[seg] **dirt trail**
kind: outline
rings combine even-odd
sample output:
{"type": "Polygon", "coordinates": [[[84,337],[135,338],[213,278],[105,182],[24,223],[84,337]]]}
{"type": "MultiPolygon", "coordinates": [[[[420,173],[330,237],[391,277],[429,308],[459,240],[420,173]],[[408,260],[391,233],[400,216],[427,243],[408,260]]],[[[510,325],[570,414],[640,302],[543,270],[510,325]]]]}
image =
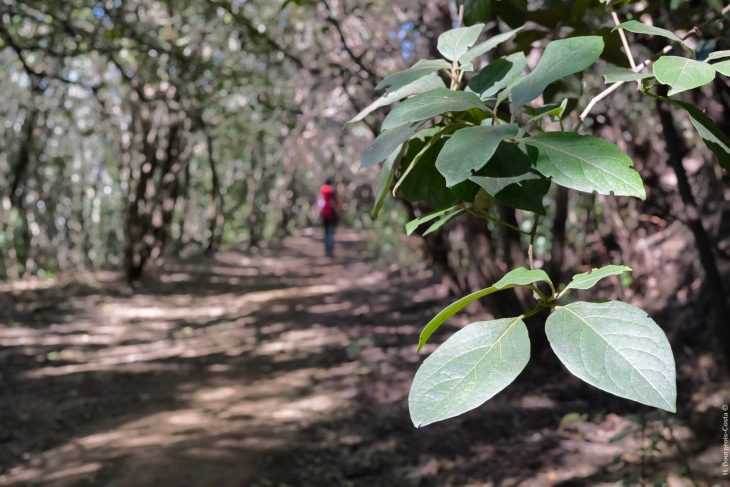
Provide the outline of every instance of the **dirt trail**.
{"type": "MultiPolygon", "coordinates": [[[[169,264],[131,295],[111,274],[98,273],[80,282],[18,283],[0,289],[0,485],[107,486],[568,485],[591,485],[638,478],[637,441],[629,437],[610,444],[611,437],[632,423],[620,415],[603,413],[559,426],[566,413],[601,408],[619,412],[622,406],[558,374],[559,380],[546,371],[534,370],[476,412],[417,431],[407,417],[407,390],[420,358],[413,352],[420,327],[444,301],[426,270],[407,273],[374,271],[367,246],[358,234],[342,230],[338,236],[342,245],[335,260],[324,259],[317,234],[306,232],[286,240],[282,246],[253,255],[233,253],[169,264]]],[[[648,468],[669,473],[679,453],[670,446],[648,468]]],[[[689,430],[676,427],[675,434],[690,435],[689,430]]]]}

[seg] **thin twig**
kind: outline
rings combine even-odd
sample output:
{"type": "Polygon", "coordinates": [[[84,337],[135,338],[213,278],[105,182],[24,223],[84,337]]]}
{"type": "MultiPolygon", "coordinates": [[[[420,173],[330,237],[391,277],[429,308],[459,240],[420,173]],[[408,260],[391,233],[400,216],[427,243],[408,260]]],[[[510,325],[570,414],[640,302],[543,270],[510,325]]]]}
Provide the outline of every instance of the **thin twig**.
{"type": "MultiPolygon", "coordinates": [[[[458,73],[459,69],[459,65],[458,60],[454,59],[452,62],[450,77],[451,79],[450,90],[458,90],[460,77],[458,73]]],[[[463,2],[458,9],[457,28],[463,26],[464,7],[463,2]]]]}
{"type": "MultiPolygon", "coordinates": [[[[586,107],[579,116],[579,122],[577,129],[582,125],[585,119],[597,102],[601,100],[623,85],[627,81],[618,81],[607,88],[590,100],[586,107]]],[[[664,47],[659,54],[655,55],[653,59],[649,59],[645,60],[640,64],[636,66],[635,72],[641,72],[644,68],[653,63],[655,59],[669,52],[674,46],[670,44],[664,47]]],[[[698,27],[694,27],[681,37],[681,41],[683,41],[692,35],[698,32],[698,27]]],[[[725,7],[719,15],[711,20],[713,21],[717,20],[730,12],[730,4],[725,7]]],[[[629,50],[627,50],[629,60],[633,65],[633,58],[632,58],[629,50]]],[[[700,26],[707,25],[707,21],[700,26]]],[[[641,84],[641,79],[637,81],[641,84]]]]}
{"type": "Polygon", "coordinates": [[[606,1],[606,5],[609,10],[615,25],[618,29],[619,35],[621,39],[622,43],[631,67],[632,71],[637,71],[637,67],[625,34],[624,29],[620,27],[621,22],[620,21],[617,14],[613,8],[611,4],[611,0],[606,1]]]}
{"type": "MultiPolygon", "coordinates": [[[[597,102],[601,100],[627,82],[625,81],[618,81],[607,88],[594,97],[587,105],[579,117],[581,125],[597,102]]],[[[646,60],[637,66],[637,72],[639,72],[653,62],[653,60],[646,60]]],[[[667,45],[662,50],[659,55],[660,56],[669,52],[674,47],[671,45],[667,45]]]]}

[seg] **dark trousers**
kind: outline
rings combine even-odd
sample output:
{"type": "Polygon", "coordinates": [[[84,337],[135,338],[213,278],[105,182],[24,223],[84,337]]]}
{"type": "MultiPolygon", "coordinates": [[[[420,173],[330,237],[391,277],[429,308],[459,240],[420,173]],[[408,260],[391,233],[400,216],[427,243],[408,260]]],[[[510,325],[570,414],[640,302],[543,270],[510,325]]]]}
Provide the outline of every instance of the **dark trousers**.
{"type": "Polygon", "coordinates": [[[337,222],[335,221],[331,221],[329,222],[324,222],[324,235],[325,255],[331,257],[334,253],[334,239],[337,222]]]}

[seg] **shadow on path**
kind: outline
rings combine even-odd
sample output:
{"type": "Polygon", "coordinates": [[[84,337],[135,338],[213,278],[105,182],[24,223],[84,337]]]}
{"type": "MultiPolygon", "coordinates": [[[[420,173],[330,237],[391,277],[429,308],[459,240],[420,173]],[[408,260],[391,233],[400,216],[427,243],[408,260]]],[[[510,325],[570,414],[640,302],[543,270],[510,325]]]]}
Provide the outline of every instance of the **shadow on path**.
{"type": "MultiPolygon", "coordinates": [[[[631,422],[613,413],[558,427],[567,413],[595,409],[595,395],[565,375],[532,369],[482,408],[454,420],[416,431],[406,413],[408,386],[421,358],[414,353],[419,329],[445,301],[427,269],[406,273],[375,270],[361,236],[346,230],[339,233],[340,248],[336,259],[323,258],[317,232],[309,231],[287,239],[281,247],[250,255],[228,252],[217,256],[170,263],[130,294],[113,274],[96,273],[87,282],[21,283],[0,288],[0,485],[208,486],[329,485],[551,485],[558,482],[631,481],[640,473],[628,454],[637,451],[636,440],[608,441],[631,422]]],[[[669,448],[653,462],[655,470],[668,469],[678,453],[669,448]]],[[[602,408],[620,412],[623,402],[600,398],[602,408]]]]}

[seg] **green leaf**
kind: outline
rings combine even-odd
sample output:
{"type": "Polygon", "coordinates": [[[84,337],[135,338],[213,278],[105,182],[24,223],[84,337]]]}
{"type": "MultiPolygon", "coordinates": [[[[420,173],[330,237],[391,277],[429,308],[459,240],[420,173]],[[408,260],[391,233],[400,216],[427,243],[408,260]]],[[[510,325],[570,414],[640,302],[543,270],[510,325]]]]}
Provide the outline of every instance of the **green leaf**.
{"type": "Polygon", "coordinates": [[[492,286],[472,293],[452,303],[440,312],[425,326],[420,335],[419,339],[418,352],[423,346],[434,332],[449,318],[473,302],[483,297],[498,291],[512,288],[518,286],[525,286],[539,282],[544,282],[554,287],[548,276],[543,270],[529,270],[523,267],[519,267],[509,272],[496,283],[492,286]]]}
{"type": "Polygon", "coordinates": [[[709,149],[715,154],[718,159],[720,164],[726,171],[730,172],[730,138],[717,127],[713,121],[699,109],[692,104],[676,100],[671,100],[664,98],[664,100],[680,107],[687,111],[691,122],[709,149]]]}
{"type": "Polygon", "coordinates": [[[529,172],[518,176],[493,178],[495,177],[488,177],[474,176],[469,179],[475,182],[490,195],[508,207],[529,211],[542,215],[546,214],[542,201],[551,184],[550,180],[539,174],[529,172]]]}
{"type": "Polygon", "coordinates": [[[355,123],[362,120],[368,115],[377,109],[391,104],[401,99],[416,94],[425,92],[444,87],[443,80],[436,75],[426,75],[396,90],[390,91],[365,108],[345,124],[355,123]]]}
{"type": "Polygon", "coordinates": [[[491,8],[492,0],[463,0],[464,10],[464,25],[473,25],[479,22],[485,22],[489,20],[491,15],[491,8]]]}
{"type": "Polygon", "coordinates": [[[712,65],[716,70],[718,72],[725,76],[730,76],[730,60],[726,60],[728,61],[724,61],[713,64],[712,65]]]}
{"type": "Polygon", "coordinates": [[[576,274],[565,288],[563,293],[570,289],[579,289],[583,290],[591,288],[599,281],[610,276],[620,275],[626,272],[630,272],[633,270],[630,267],[622,265],[609,265],[599,268],[595,268],[588,272],[576,274]]]}
{"type": "Polygon", "coordinates": [[[471,91],[479,94],[481,99],[484,100],[495,95],[500,91],[516,80],[522,73],[527,63],[524,53],[519,52],[497,59],[485,67],[475,76],[470,81],[468,87],[471,91]]]}
{"type": "Polygon", "coordinates": [[[401,148],[399,147],[388,156],[378,176],[376,192],[377,197],[371,213],[373,218],[377,218],[382,208],[395,176],[395,170],[397,167],[402,155],[401,148]]]}
{"type": "Polygon", "coordinates": [[[522,27],[496,35],[470,49],[464,54],[458,58],[459,62],[462,64],[470,63],[475,59],[480,56],[491,50],[500,44],[514,37],[523,28],[522,27]]]}
{"type": "Polygon", "coordinates": [[[715,74],[715,68],[709,64],[691,59],[675,56],[661,56],[653,65],[653,71],[656,78],[659,82],[670,86],[669,96],[691,89],[705,85],[713,81],[715,74]]]}
{"type": "Polygon", "coordinates": [[[527,269],[523,267],[519,267],[512,270],[506,274],[492,286],[500,290],[518,286],[527,286],[539,282],[543,282],[549,284],[552,288],[552,283],[547,273],[540,269],[527,269]]]}
{"type": "Polygon", "coordinates": [[[461,208],[449,213],[442,216],[429,227],[423,234],[423,237],[437,230],[450,221],[458,216],[459,216],[467,211],[463,208],[461,208]]]}
{"type": "Polygon", "coordinates": [[[375,88],[376,91],[387,90],[392,92],[401,88],[411,83],[440,69],[450,69],[451,67],[449,63],[442,59],[433,60],[427,59],[418,61],[412,66],[405,70],[390,74],[378,83],[375,88]]]}
{"type": "Polygon", "coordinates": [[[453,417],[478,407],[513,382],[529,361],[530,345],[527,328],[521,318],[508,318],[490,321],[475,322],[456,332],[424,361],[415,375],[409,394],[409,410],[413,424],[418,427],[453,417]]]}
{"type": "Polygon", "coordinates": [[[498,178],[519,176],[528,172],[533,166],[537,151],[532,148],[530,148],[534,157],[530,157],[518,144],[507,142],[503,142],[498,147],[496,152],[487,165],[476,173],[476,176],[480,176],[498,178]]]}
{"type": "Polygon", "coordinates": [[[528,0],[498,0],[494,6],[498,17],[511,27],[523,26],[527,21],[528,5],[528,0]]]}
{"type": "Polygon", "coordinates": [[[606,69],[603,74],[606,85],[607,84],[618,82],[639,80],[653,77],[653,74],[649,73],[645,73],[635,72],[629,69],[614,66],[606,69]]]}
{"type": "Polygon", "coordinates": [[[447,59],[452,60],[457,60],[468,51],[468,50],[476,41],[484,28],[484,24],[479,23],[468,27],[462,27],[449,30],[442,33],[439,37],[437,43],[438,51],[447,59]]]}
{"type": "Polygon", "coordinates": [[[547,116],[551,117],[552,119],[556,121],[561,119],[566,109],[569,99],[565,97],[560,104],[554,103],[549,104],[538,107],[525,106],[525,111],[531,115],[529,122],[535,121],[547,116]]]}
{"type": "Polygon", "coordinates": [[[365,167],[370,167],[382,161],[398,148],[404,142],[413,136],[417,129],[419,124],[407,124],[395,127],[391,129],[383,131],[364,152],[362,158],[362,165],[365,167]]]}
{"type": "MultiPolygon", "coordinates": [[[[458,129],[458,127],[452,126],[441,127],[439,126],[432,126],[421,131],[415,136],[420,138],[424,143],[418,152],[411,157],[406,158],[409,162],[406,168],[399,177],[399,180],[393,188],[393,195],[396,196],[401,184],[406,181],[409,175],[419,163],[424,156],[428,153],[437,142],[441,141],[442,137],[458,129]]],[[[444,145],[442,143],[440,147],[444,145]]]]}
{"type": "Polygon", "coordinates": [[[636,20],[631,20],[622,23],[613,29],[614,31],[620,28],[634,33],[658,36],[664,37],[673,41],[683,44],[682,39],[669,30],[648,25],[636,20]]]}
{"type": "Polygon", "coordinates": [[[633,196],[644,199],[645,193],[640,175],[632,168],[634,162],[615,145],[603,139],[571,132],[549,132],[522,139],[524,143],[535,147],[539,150],[536,165],[538,171],[558,184],[570,188],[586,192],[598,192],[599,194],[633,196]]]}
{"type": "Polygon", "coordinates": [[[481,187],[488,195],[509,207],[531,211],[541,214],[546,213],[541,201],[551,185],[550,180],[533,170],[533,161],[538,151],[531,147],[529,148],[532,155],[528,156],[518,145],[513,143],[503,142],[499,146],[495,154],[489,162],[470,179],[481,187]]]}
{"type": "Polygon", "coordinates": [[[513,87],[511,91],[512,101],[511,106],[513,111],[538,97],[548,85],[565,77],[584,70],[596,61],[603,50],[604,45],[602,37],[597,36],[581,36],[549,42],[536,68],[513,87]]]}
{"type": "Polygon", "coordinates": [[[516,136],[519,128],[515,123],[510,125],[484,126],[469,127],[458,130],[447,140],[436,161],[436,166],[440,173],[445,177],[447,186],[452,186],[467,179],[472,176],[472,172],[482,168],[494,154],[501,141],[507,138],[516,136]]]}
{"type": "Polygon", "coordinates": [[[486,110],[485,106],[474,93],[459,91],[454,91],[444,88],[440,88],[416,95],[404,101],[394,108],[383,121],[382,129],[385,130],[409,123],[422,121],[446,112],[463,111],[475,108],[486,110]]]}
{"type": "Polygon", "coordinates": [[[552,349],[571,373],[588,383],[612,394],[672,412],[676,411],[676,385],[674,360],[669,342],[659,326],[642,310],[626,303],[614,301],[603,303],[576,302],[556,309],[548,318],[546,324],[546,333],[552,349]]]}
{"type": "Polygon", "coordinates": [[[406,232],[409,236],[421,225],[428,222],[433,220],[449,212],[454,210],[455,207],[451,207],[443,210],[433,212],[410,221],[406,225],[406,232]]]}
{"type": "Polygon", "coordinates": [[[716,51],[714,52],[709,54],[705,60],[707,62],[718,59],[722,59],[725,58],[730,57],[730,50],[722,50],[720,51],[716,51]]]}
{"type": "Polygon", "coordinates": [[[473,182],[465,182],[450,188],[446,187],[444,178],[435,167],[435,160],[444,143],[443,139],[432,142],[433,137],[425,140],[413,140],[426,130],[419,132],[409,143],[408,150],[403,162],[410,162],[427,146],[418,163],[414,165],[408,164],[408,173],[402,176],[397,185],[400,195],[410,202],[426,202],[433,208],[438,210],[450,207],[460,201],[470,202],[478,188],[473,182]],[[467,186],[472,184],[472,188],[467,186]]]}

